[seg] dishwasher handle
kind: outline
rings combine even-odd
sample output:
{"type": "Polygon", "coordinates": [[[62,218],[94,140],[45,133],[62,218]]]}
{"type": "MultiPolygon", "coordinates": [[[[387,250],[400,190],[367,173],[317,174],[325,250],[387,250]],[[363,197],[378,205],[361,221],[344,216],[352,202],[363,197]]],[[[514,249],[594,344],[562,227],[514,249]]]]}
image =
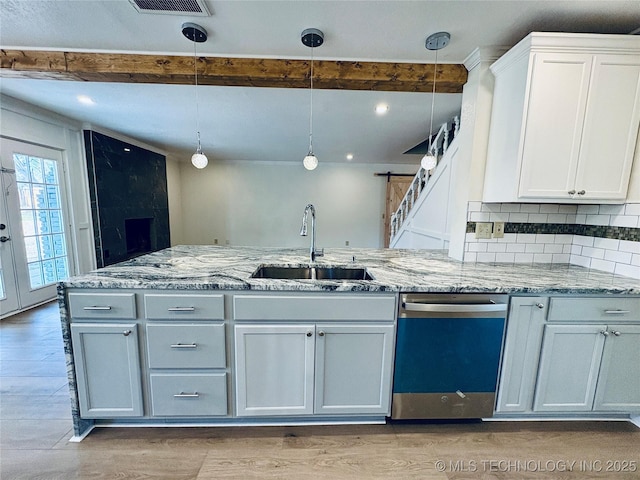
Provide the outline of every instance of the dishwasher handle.
{"type": "Polygon", "coordinates": [[[440,313],[472,313],[495,312],[507,312],[507,304],[500,303],[482,304],[447,304],[425,303],[419,303],[403,302],[402,306],[405,311],[440,313]]]}

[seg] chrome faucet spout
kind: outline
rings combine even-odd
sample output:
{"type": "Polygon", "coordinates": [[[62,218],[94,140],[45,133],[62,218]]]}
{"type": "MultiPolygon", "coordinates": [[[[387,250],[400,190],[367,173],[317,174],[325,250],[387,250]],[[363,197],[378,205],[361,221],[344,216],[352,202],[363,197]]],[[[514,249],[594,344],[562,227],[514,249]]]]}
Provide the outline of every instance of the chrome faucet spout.
{"type": "Polygon", "coordinates": [[[316,249],[315,244],[316,240],[315,227],[315,223],[316,213],[315,208],[312,204],[308,204],[305,208],[303,216],[302,225],[300,233],[301,236],[307,236],[308,224],[308,220],[307,222],[309,212],[311,212],[311,234],[310,257],[310,262],[314,262],[317,256],[324,256],[324,253],[322,249],[316,249]]]}

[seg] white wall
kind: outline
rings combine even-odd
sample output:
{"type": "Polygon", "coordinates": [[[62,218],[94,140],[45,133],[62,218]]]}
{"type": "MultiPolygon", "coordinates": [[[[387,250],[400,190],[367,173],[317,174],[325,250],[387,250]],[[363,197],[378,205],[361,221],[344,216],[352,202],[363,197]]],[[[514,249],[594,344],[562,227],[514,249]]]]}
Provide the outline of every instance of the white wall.
{"type": "Polygon", "coordinates": [[[386,178],[374,176],[375,172],[415,173],[417,165],[408,165],[321,163],[315,171],[306,171],[300,163],[274,163],[252,162],[217,163],[213,161],[203,170],[198,170],[186,163],[180,163],[182,210],[182,241],[187,244],[214,244],[214,238],[221,244],[284,247],[307,247],[310,240],[299,235],[304,208],[309,203],[314,204],[317,214],[317,247],[344,247],[347,240],[352,247],[382,248],[383,242],[383,218],[386,190],[386,178]]]}

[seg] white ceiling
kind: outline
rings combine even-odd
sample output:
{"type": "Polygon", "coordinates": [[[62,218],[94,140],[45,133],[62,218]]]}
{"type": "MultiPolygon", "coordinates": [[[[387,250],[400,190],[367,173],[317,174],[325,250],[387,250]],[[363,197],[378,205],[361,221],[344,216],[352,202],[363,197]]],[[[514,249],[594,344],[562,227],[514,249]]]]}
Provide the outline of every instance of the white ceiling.
{"type": "MultiPolygon", "coordinates": [[[[426,36],[438,31],[451,32],[451,44],[438,53],[438,63],[461,63],[477,47],[510,47],[532,31],[555,31],[626,34],[640,28],[640,0],[558,1],[457,1],[288,0],[284,1],[206,0],[211,17],[139,14],[127,0],[0,0],[0,46],[7,49],[70,50],[193,55],[194,44],[183,37],[180,26],[185,21],[197,22],[209,32],[209,41],[197,45],[197,55],[308,59],[311,51],[300,42],[301,31],[314,26],[325,33],[325,44],[314,50],[315,59],[434,63],[435,54],[424,47],[426,36]]],[[[144,142],[187,161],[196,146],[195,86],[102,83],[0,78],[0,92],[59,113],[144,142]],[[92,96],[96,105],[87,106],[76,102],[78,93],[92,96]]],[[[197,90],[203,149],[211,160],[263,160],[300,162],[308,149],[309,90],[295,89],[198,86],[197,90]]],[[[313,90],[314,151],[321,161],[346,162],[345,154],[354,153],[354,162],[393,163],[419,163],[419,156],[401,154],[428,136],[431,94],[422,93],[313,90]],[[375,116],[374,105],[382,101],[391,105],[387,116],[375,116]]],[[[443,122],[460,109],[461,95],[437,94],[435,123],[443,122]]]]}

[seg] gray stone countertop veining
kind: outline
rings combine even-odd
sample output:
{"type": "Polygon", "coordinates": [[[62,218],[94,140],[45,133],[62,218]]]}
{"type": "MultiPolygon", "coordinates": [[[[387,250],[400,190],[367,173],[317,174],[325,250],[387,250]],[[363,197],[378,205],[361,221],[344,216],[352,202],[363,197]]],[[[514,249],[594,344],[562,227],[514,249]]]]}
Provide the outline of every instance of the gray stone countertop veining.
{"type": "Polygon", "coordinates": [[[451,259],[442,250],[407,250],[385,249],[327,248],[324,257],[320,257],[315,265],[366,267],[374,277],[374,281],[300,280],[251,279],[252,272],[263,265],[309,266],[308,249],[208,246],[176,246],[77,276],[62,282],[63,288],[123,288],[197,290],[315,291],[418,292],[478,292],[547,294],[558,293],[598,294],[607,293],[640,295],[640,280],[570,265],[532,264],[466,263],[451,259]]]}

